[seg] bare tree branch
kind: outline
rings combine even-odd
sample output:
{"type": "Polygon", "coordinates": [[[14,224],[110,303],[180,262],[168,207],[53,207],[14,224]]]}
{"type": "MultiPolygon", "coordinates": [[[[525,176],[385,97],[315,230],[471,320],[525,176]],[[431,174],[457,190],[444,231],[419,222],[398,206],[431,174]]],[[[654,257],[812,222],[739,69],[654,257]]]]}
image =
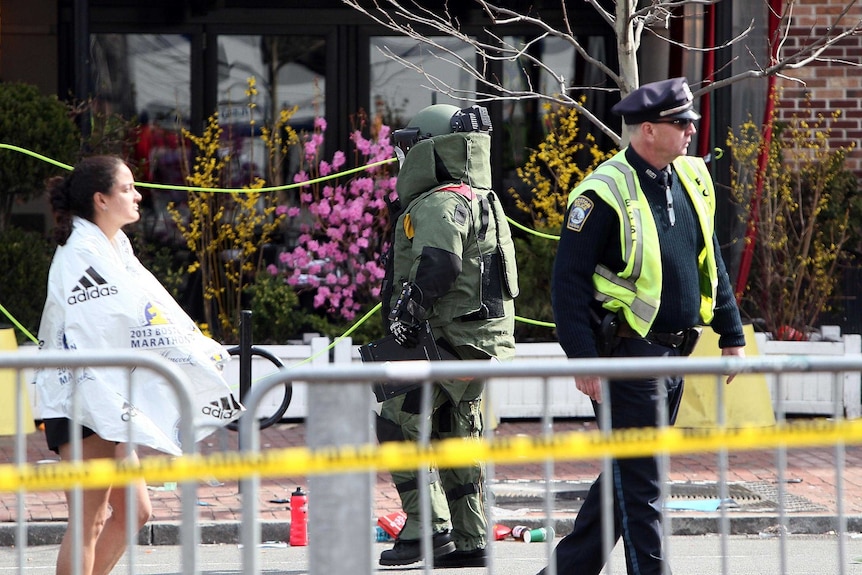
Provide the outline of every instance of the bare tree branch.
{"type": "MultiPolygon", "coordinates": [[[[815,61],[819,62],[849,65],[848,61],[836,58],[820,58],[823,52],[846,38],[859,35],[862,30],[862,20],[851,22],[848,28],[841,29],[840,26],[855,2],[849,1],[828,28],[826,34],[820,35],[811,30],[809,37],[814,39],[811,43],[792,53],[782,56],[785,44],[792,22],[792,3],[788,8],[788,12],[783,17],[784,22],[777,52],[778,57],[767,66],[749,70],[715,82],[701,90],[695,92],[695,96],[710,92],[748,78],[761,78],[774,75],[792,81],[804,84],[802,80],[785,75],[783,71],[801,68],[815,61]]],[[[853,66],[862,66],[862,62],[854,62],[853,66]]]]}
{"type": "Polygon", "coordinates": [[[756,25],[753,19],[747,28],[736,36],[726,41],[720,45],[711,47],[700,47],[677,41],[660,35],[654,31],[652,27],[648,28],[649,32],[664,41],[668,43],[687,50],[697,52],[702,52],[719,51],[738,43],[750,35],[756,25]]]}
{"type": "Polygon", "coordinates": [[[599,4],[597,0],[586,0],[600,15],[611,28],[614,24],[614,19],[613,15],[608,12],[599,4]]]}
{"type": "MultiPolygon", "coordinates": [[[[484,0],[479,0],[486,12],[492,19],[492,26],[500,26],[506,24],[518,23],[527,24],[543,31],[546,35],[562,39],[573,46],[576,51],[587,63],[600,69],[604,74],[613,79],[616,85],[618,81],[618,75],[602,61],[592,56],[578,40],[572,31],[567,17],[565,21],[566,31],[561,31],[539,18],[523,15],[509,9],[495,6],[484,0]]],[[[566,15],[565,2],[561,2],[566,15]]],[[[485,46],[486,49],[494,49],[494,46],[485,46]]],[[[504,53],[509,52],[504,49],[504,53]]]]}
{"type": "MultiPolygon", "coordinates": [[[[476,37],[476,28],[467,33],[445,4],[444,10],[434,12],[413,0],[341,0],[345,4],[362,13],[380,25],[429,47],[434,57],[455,66],[475,82],[474,86],[453,86],[414,63],[388,49],[382,50],[385,55],[422,75],[433,89],[450,96],[475,101],[536,99],[573,107],[618,145],[623,139],[580,103],[578,96],[586,92],[618,91],[623,97],[639,86],[637,55],[645,30],[686,51],[724,50],[749,38],[757,22],[752,21],[743,32],[715,47],[695,46],[659,35],[653,28],[667,27],[670,18],[688,6],[708,6],[717,4],[723,0],[654,0],[640,3],[636,0],[617,0],[612,14],[597,0],[585,0],[584,4],[592,8],[600,20],[612,28],[617,42],[618,61],[616,68],[589,51],[572,26],[565,0],[560,0],[561,22],[550,22],[531,10],[521,13],[489,0],[458,0],[463,3],[471,2],[480,8],[487,22],[480,28],[482,35],[476,37]],[[608,82],[602,84],[578,86],[558,71],[554,70],[531,50],[534,45],[549,38],[556,38],[568,44],[582,61],[600,72],[608,82]],[[512,63],[522,72],[526,85],[524,89],[514,88],[490,72],[492,64],[512,63]],[[540,86],[532,86],[530,71],[540,71],[553,79],[553,93],[543,93],[540,86]],[[514,26],[519,30],[530,30],[523,43],[516,45],[506,39],[505,30],[514,26]],[[471,47],[474,53],[465,58],[439,37],[455,39],[459,43],[471,47]]],[[[759,62],[750,48],[751,68],[705,85],[694,93],[699,96],[746,79],[773,76],[785,77],[787,72],[818,61],[862,67],[862,63],[823,56],[830,47],[862,31],[862,20],[847,22],[856,0],[846,0],[842,11],[830,20],[825,33],[816,33],[812,26],[809,43],[793,51],[787,47],[786,40],[793,22],[793,0],[785,3],[780,37],[768,39],[779,44],[766,66],[759,62]]]]}
{"type": "Polygon", "coordinates": [[[641,18],[650,18],[650,15],[657,13],[665,13],[669,14],[677,9],[685,6],[698,5],[705,6],[719,4],[722,0],[669,0],[663,1],[657,0],[653,0],[651,4],[634,12],[632,17],[641,18]]]}

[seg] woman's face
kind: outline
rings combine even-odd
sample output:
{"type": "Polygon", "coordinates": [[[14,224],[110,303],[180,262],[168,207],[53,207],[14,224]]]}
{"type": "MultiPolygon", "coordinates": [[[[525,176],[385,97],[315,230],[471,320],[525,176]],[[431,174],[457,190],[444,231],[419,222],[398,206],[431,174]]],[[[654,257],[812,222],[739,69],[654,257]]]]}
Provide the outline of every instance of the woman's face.
{"type": "Polygon", "coordinates": [[[107,193],[97,193],[96,204],[97,217],[103,222],[113,228],[119,229],[130,223],[140,220],[139,203],[143,197],[135,188],[133,175],[128,167],[124,164],[119,164],[115,172],[113,188],[107,193]]]}

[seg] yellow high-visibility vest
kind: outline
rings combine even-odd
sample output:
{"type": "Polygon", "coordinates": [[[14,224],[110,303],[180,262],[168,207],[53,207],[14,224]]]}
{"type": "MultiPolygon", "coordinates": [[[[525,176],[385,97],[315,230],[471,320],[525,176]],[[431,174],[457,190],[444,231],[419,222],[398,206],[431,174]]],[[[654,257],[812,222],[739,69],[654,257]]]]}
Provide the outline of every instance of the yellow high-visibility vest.
{"type": "MultiPolygon", "coordinates": [[[[616,211],[620,224],[621,255],[626,267],[617,273],[600,264],[596,268],[593,278],[597,298],[605,309],[622,315],[634,331],[645,337],[654,321],[661,302],[662,272],[661,257],[656,224],[636,172],[626,159],[624,150],[601,165],[570,192],[568,200],[569,207],[584,191],[593,190],[616,211]]],[[[691,201],[701,227],[704,245],[698,256],[701,295],[700,316],[703,323],[708,324],[713,317],[718,282],[716,256],[712,239],[714,230],[715,194],[711,176],[703,160],[697,157],[681,156],[672,163],[691,201]]]]}

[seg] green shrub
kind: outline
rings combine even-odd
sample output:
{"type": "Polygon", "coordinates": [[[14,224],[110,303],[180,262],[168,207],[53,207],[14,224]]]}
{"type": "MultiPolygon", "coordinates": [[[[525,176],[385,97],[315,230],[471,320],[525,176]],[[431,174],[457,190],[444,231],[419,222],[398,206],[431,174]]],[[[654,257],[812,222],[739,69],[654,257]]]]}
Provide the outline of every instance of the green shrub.
{"type": "MultiPolygon", "coordinates": [[[[520,293],[515,300],[516,315],[525,320],[534,320],[542,322],[554,322],[551,300],[551,276],[558,243],[540,236],[531,235],[526,238],[515,238],[516,254],[518,269],[520,293]]],[[[519,342],[549,342],[556,341],[556,334],[553,328],[524,321],[517,321],[515,325],[515,339],[519,342]]],[[[551,232],[545,229],[543,233],[558,233],[558,231],[551,232]]]]}
{"type": "Polygon", "coordinates": [[[299,299],[293,288],[286,284],[282,276],[274,276],[264,271],[257,274],[253,283],[244,291],[250,297],[248,307],[252,312],[252,337],[255,344],[286,344],[287,340],[300,338],[304,332],[319,331],[313,327],[314,317],[299,306],[299,299]]]}
{"type": "Polygon", "coordinates": [[[141,262],[160,282],[172,296],[175,300],[180,300],[189,278],[186,272],[188,253],[172,246],[162,245],[150,240],[144,235],[126,230],[129,238],[133,245],[136,255],[141,262]]]}
{"type": "MultiPolygon", "coordinates": [[[[732,197],[739,207],[744,222],[757,232],[751,248],[751,269],[741,301],[741,311],[759,324],[776,339],[793,339],[804,337],[816,328],[820,315],[830,311],[829,303],[841,280],[840,271],[849,259],[847,248],[851,246],[860,217],[859,183],[845,168],[845,157],[855,146],[844,147],[831,144],[829,120],[819,114],[815,120],[794,117],[785,123],[773,123],[771,140],[766,144],[762,127],[749,119],[736,130],[729,131],[727,142],[733,161],[731,173],[732,197]],[[767,160],[764,170],[761,164],[761,155],[765,150],[767,160]]],[[[836,110],[831,116],[832,121],[839,119],[842,113],[836,110]]]]}
{"type": "MultiPolygon", "coordinates": [[[[47,278],[53,251],[51,244],[40,234],[9,226],[5,231],[0,231],[0,267],[5,275],[0,285],[0,302],[14,318],[35,336],[37,333],[47,292],[47,278]]],[[[16,329],[16,336],[19,344],[29,340],[24,333],[16,329]]],[[[4,315],[0,323],[8,323],[4,315]]]]}
{"type": "MultiPolygon", "coordinates": [[[[44,96],[34,85],[0,82],[0,143],[17,146],[67,164],[74,164],[80,145],[80,132],[69,117],[67,107],[54,96],[44,96]]],[[[8,227],[13,205],[19,201],[26,201],[43,192],[45,178],[56,174],[65,173],[63,169],[26,154],[2,148],[0,152],[0,230],[8,227]]]]}
{"type": "MultiPolygon", "coordinates": [[[[330,317],[325,317],[303,305],[294,289],[285,282],[283,276],[273,276],[265,271],[257,274],[254,283],[246,291],[250,301],[246,307],[252,311],[252,337],[255,344],[283,344],[292,339],[301,339],[304,333],[318,333],[333,340],[343,335],[353,324],[335,320],[330,317]]],[[[384,336],[379,312],[373,314],[349,336],[357,346],[384,336]]],[[[375,305],[369,304],[358,316],[359,318],[375,305]]]]}

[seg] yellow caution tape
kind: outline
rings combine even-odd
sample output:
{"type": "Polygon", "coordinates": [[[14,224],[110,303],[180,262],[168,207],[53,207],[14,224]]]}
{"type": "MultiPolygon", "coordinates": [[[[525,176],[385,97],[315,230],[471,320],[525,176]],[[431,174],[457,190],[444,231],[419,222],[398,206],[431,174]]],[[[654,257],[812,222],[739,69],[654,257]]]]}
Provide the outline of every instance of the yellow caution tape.
{"type": "Polygon", "coordinates": [[[669,454],[765,449],[780,447],[819,447],[862,442],[862,420],[814,420],[763,428],[709,429],[650,428],[619,430],[604,435],[601,431],[572,432],[543,436],[513,436],[497,438],[491,441],[455,439],[439,441],[424,447],[412,442],[343,446],[312,450],[305,448],[272,449],[257,453],[229,452],[178,457],[147,457],[135,465],[108,459],[35,465],[0,464],[0,491],[42,491],[75,487],[92,488],[126,484],[138,478],[153,482],[178,481],[197,481],[204,477],[235,478],[326,474],[375,470],[398,470],[413,469],[433,463],[441,467],[460,467],[477,460],[506,464],[536,462],[548,459],[563,460],[580,460],[607,457],[636,457],[664,453],[669,454]]]}

